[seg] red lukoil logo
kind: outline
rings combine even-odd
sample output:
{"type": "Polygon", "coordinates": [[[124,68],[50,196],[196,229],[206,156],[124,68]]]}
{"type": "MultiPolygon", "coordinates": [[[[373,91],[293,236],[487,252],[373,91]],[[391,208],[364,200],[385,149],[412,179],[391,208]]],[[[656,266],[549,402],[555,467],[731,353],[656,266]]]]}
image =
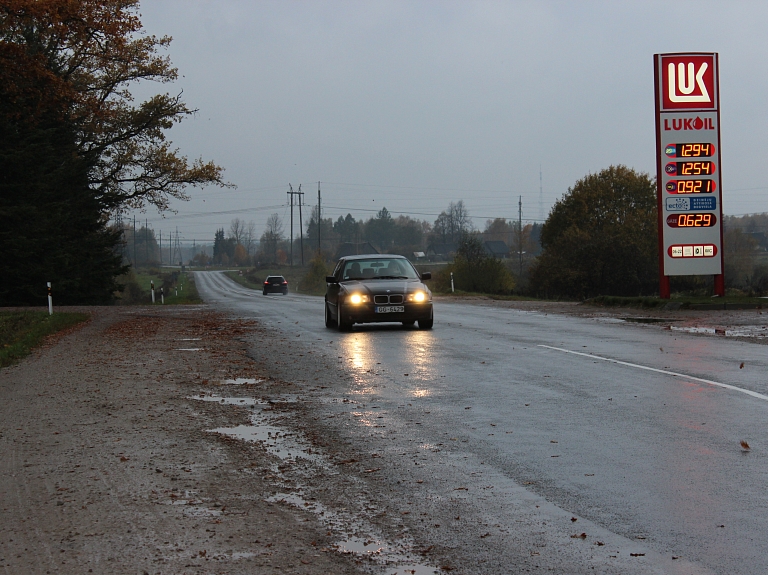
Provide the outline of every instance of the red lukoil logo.
{"type": "Polygon", "coordinates": [[[664,130],[667,131],[694,130],[714,130],[715,128],[712,118],[703,118],[695,117],[697,118],[664,119],[664,130]]]}
{"type": "Polygon", "coordinates": [[[675,109],[714,109],[716,98],[715,69],[715,60],[714,55],[670,55],[661,57],[662,102],[664,110],[675,109]]]}

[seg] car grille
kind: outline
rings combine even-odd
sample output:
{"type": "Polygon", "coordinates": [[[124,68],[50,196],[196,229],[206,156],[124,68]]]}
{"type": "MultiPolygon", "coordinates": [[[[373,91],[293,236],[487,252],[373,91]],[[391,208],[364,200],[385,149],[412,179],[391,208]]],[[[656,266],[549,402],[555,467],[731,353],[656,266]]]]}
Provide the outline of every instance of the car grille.
{"type": "Polygon", "coordinates": [[[374,295],[374,304],[403,304],[403,295],[374,295]]]}

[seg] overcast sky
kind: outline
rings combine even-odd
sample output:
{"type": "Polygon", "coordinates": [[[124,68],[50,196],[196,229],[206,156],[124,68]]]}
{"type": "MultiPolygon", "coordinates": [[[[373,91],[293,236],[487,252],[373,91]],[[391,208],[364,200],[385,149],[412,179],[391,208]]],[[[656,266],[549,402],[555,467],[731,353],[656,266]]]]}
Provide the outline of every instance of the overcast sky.
{"type": "Polygon", "coordinates": [[[648,1],[572,2],[364,1],[145,0],[141,6],[146,32],[174,37],[168,54],[182,76],[173,86],[147,86],[136,92],[183,91],[184,100],[200,114],[171,129],[169,137],[185,156],[216,160],[237,190],[189,189],[193,201],[172,203],[178,214],[136,213],[164,236],[177,226],[183,240],[211,241],[217,227],[228,228],[232,217],[255,222],[260,236],[269,213],[278,212],[289,228],[288,183],[306,193],[305,221],[321,185],[324,218],[347,214],[366,219],[382,207],[432,222],[449,202],[463,199],[478,229],[491,217],[518,218],[518,196],[522,196],[524,221],[545,219],[553,203],[584,175],[618,163],[655,175],[653,53],[699,51],[720,53],[723,207],[726,214],[768,212],[768,184],[764,172],[768,164],[768,65],[768,2],[652,2],[648,1]],[[540,198],[540,166],[544,191],[540,198]]]}

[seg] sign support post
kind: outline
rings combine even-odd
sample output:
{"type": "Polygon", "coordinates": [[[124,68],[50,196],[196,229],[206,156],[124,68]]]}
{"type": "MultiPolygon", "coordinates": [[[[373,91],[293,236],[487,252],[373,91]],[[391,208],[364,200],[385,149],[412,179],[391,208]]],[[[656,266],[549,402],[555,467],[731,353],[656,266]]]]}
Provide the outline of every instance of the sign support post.
{"type": "Polygon", "coordinates": [[[654,55],[656,139],[660,298],[670,299],[670,276],[697,275],[714,275],[714,294],[725,296],[722,241],[722,194],[719,87],[719,61],[717,53],[674,53],[654,55]]]}

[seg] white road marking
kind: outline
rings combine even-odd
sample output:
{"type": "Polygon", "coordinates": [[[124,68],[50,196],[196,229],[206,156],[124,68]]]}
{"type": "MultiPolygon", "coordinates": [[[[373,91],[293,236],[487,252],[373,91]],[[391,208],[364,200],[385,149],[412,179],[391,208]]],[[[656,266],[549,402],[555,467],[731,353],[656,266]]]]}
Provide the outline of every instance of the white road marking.
{"type": "Polygon", "coordinates": [[[676,377],[682,377],[691,380],[708,384],[726,389],[740,392],[762,400],[768,401],[768,396],[753,391],[740,388],[735,386],[680,373],[650,367],[585,353],[544,345],[538,345],[541,347],[562,352],[604,361],[626,366],[645,370],[676,377]]]}

